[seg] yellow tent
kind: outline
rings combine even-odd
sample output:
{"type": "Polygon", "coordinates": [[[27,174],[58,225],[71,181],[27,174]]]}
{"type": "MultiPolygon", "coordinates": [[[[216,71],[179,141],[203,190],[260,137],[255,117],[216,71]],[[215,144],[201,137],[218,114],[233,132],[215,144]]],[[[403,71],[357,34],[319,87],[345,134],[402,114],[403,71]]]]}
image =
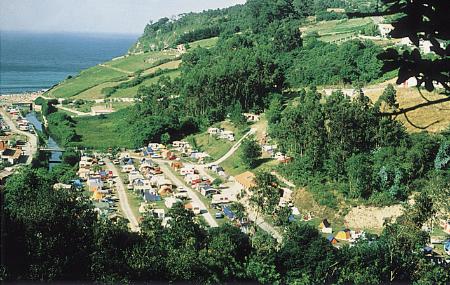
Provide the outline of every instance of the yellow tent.
{"type": "Polygon", "coordinates": [[[348,231],[340,231],[336,234],[335,238],[339,240],[346,240],[350,239],[351,235],[350,237],[350,232],[348,231]]]}
{"type": "Polygon", "coordinates": [[[95,200],[99,200],[103,198],[103,194],[102,194],[97,191],[95,191],[93,195],[93,199],[95,200]]]}

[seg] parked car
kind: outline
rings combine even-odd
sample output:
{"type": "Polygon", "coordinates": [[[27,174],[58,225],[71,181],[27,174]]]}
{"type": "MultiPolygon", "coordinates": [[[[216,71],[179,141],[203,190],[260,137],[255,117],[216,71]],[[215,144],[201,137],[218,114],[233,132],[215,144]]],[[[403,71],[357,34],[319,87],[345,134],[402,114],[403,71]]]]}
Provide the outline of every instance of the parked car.
{"type": "Polygon", "coordinates": [[[224,217],[223,213],[219,212],[218,211],[215,215],[215,218],[218,219],[223,219],[224,217]]]}
{"type": "Polygon", "coordinates": [[[116,165],[120,164],[119,160],[118,159],[114,159],[116,160],[113,160],[113,164],[116,165]]]}

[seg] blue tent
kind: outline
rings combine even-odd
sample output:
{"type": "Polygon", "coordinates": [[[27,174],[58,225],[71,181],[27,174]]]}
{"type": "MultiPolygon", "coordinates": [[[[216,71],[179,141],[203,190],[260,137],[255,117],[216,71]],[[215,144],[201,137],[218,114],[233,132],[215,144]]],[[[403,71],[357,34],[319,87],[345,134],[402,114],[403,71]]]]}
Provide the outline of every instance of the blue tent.
{"type": "Polygon", "coordinates": [[[424,255],[425,254],[430,254],[434,251],[433,250],[430,246],[427,246],[423,248],[424,255]]]}
{"type": "Polygon", "coordinates": [[[444,250],[448,252],[450,252],[450,239],[444,242],[444,250]]]}
{"type": "Polygon", "coordinates": [[[83,185],[82,182],[78,179],[74,180],[71,181],[72,185],[76,187],[76,188],[80,188],[84,186],[83,185]]]}
{"type": "Polygon", "coordinates": [[[294,216],[294,215],[291,214],[288,219],[289,222],[294,222],[296,220],[294,216]]]}
{"type": "Polygon", "coordinates": [[[145,192],[144,195],[144,200],[148,202],[150,202],[161,201],[161,197],[158,195],[153,194],[148,192],[145,192]]]}
{"type": "Polygon", "coordinates": [[[327,238],[328,241],[333,244],[337,243],[337,241],[333,235],[329,235],[327,238]]]}
{"type": "Polygon", "coordinates": [[[223,209],[223,213],[230,219],[233,220],[235,217],[234,213],[226,206],[223,206],[222,211],[223,209]]]}
{"type": "Polygon", "coordinates": [[[133,164],[133,160],[131,159],[129,159],[127,163],[128,165],[132,165],[133,164]]]}

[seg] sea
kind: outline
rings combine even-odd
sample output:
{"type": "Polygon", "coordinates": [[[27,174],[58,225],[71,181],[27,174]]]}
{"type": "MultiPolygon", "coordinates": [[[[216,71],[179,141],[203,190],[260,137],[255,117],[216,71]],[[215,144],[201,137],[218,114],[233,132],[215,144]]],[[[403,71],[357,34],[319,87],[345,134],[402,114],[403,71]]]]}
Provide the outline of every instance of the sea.
{"type": "Polygon", "coordinates": [[[140,35],[94,34],[72,33],[38,33],[22,32],[0,31],[0,94],[13,94],[46,90],[71,75],[74,76],[82,70],[125,54],[140,35]]]}

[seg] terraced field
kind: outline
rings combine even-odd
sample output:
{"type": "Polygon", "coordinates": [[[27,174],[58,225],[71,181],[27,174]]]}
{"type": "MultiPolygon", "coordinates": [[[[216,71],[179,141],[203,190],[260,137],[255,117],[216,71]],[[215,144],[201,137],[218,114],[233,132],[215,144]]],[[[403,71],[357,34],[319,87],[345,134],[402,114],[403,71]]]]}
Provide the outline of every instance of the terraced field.
{"type": "Polygon", "coordinates": [[[369,24],[373,22],[369,16],[365,18],[360,18],[339,20],[325,21],[320,22],[307,26],[301,28],[302,33],[306,35],[312,33],[317,32],[319,35],[319,39],[326,42],[331,42],[358,35],[359,31],[369,24]]]}

